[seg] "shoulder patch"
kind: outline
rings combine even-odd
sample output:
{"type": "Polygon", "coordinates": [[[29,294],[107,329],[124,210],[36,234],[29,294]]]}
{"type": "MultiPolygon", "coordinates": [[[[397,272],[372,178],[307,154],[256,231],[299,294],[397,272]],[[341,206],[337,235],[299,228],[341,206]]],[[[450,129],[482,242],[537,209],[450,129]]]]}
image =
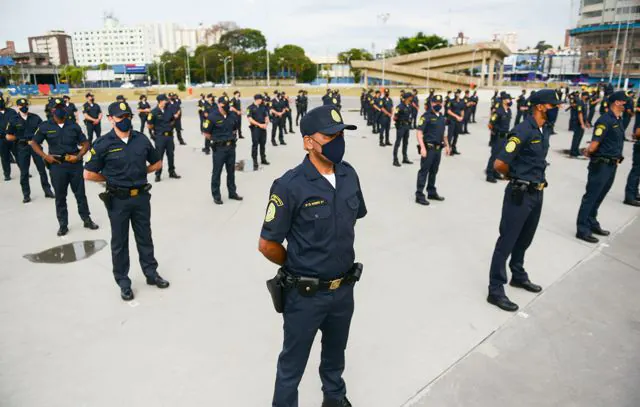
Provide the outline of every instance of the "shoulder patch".
{"type": "Polygon", "coordinates": [[[491,118],[492,121],[495,121],[497,118],[497,114],[493,114],[491,118]]]}
{"type": "Polygon", "coordinates": [[[264,222],[268,223],[274,220],[276,215],[276,206],[273,202],[269,202],[267,208],[264,222]]]}
{"type": "Polygon", "coordinates": [[[154,118],[153,117],[152,113],[149,113],[147,116],[147,120],[150,121],[154,118]]]}
{"type": "Polygon", "coordinates": [[[270,197],[270,201],[279,207],[282,207],[284,204],[280,197],[276,194],[272,194],[270,197]]]}
{"type": "Polygon", "coordinates": [[[418,124],[421,126],[423,125],[425,120],[424,116],[423,115],[420,119],[418,124]]]}
{"type": "Polygon", "coordinates": [[[515,150],[517,145],[515,141],[511,140],[507,142],[507,143],[505,146],[505,151],[508,153],[513,153],[515,150]]]}

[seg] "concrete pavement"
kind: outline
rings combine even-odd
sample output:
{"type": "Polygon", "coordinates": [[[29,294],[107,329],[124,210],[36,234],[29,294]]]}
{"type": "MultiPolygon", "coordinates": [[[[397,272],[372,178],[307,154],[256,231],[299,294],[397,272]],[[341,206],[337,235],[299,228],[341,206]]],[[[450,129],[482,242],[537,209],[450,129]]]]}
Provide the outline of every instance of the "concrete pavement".
{"type": "MultiPolygon", "coordinates": [[[[223,185],[224,206],[214,206],[209,187],[212,157],[203,155],[194,100],[183,104],[186,146],[177,146],[176,168],[182,180],[165,179],[152,187],[152,227],[160,273],[173,284],[164,292],[147,286],[137,263],[135,245],[131,248],[135,303],[123,303],[112,277],[109,247],[88,259],[65,265],[31,264],[21,256],[64,243],[88,239],[110,239],[108,217],[97,195],[102,188],[94,183],[86,187],[93,218],[102,228],[94,232],[83,229],[71,193],[69,197],[70,235],[57,238],[54,202],[45,199],[32,178],[32,204],[23,205],[15,166],[14,180],[0,184],[0,214],[4,222],[0,239],[0,327],[0,399],[6,407],[73,406],[263,406],[270,405],[277,357],[282,342],[281,318],[272,309],[264,283],[277,270],[257,252],[257,241],[272,181],[304,158],[299,133],[287,136],[288,146],[268,147],[269,167],[236,175],[238,192],[246,198],[243,202],[229,202],[223,185]]],[[[489,261],[497,234],[504,184],[486,184],[483,171],[488,157],[488,102],[491,92],[482,92],[477,121],[459,143],[462,156],[443,158],[437,188],[447,201],[424,208],[413,203],[418,161],[413,132],[409,150],[414,166],[392,167],[391,148],[381,148],[357,113],[357,98],[344,98],[344,120],[360,126],[348,135],[346,159],[358,170],[370,214],[356,226],[356,258],[366,265],[363,279],[356,289],[356,307],[348,349],[345,379],[354,406],[381,407],[411,405],[449,405],[451,395],[445,392],[431,404],[420,392],[437,377],[456,373],[456,363],[501,327],[527,332],[519,317],[501,311],[485,303],[489,261]]],[[[533,281],[549,288],[549,297],[558,296],[556,307],[577,307],[576,319],[593,310],[561,300],[567,295],[579,296],[589,291],[562,288],[585,259],[596,262],[603,246],[592,246],[575,239],[575,219],[586,180],[586,161],[565,159],[558,151],[569,147],[568,114],[561,113],[549,158],[549,184],[540,227],[525,263],[533,281]]],[[[629,223],[635,232],[638,210],[621,204],[630,159],[622,164],[615,183],[600,212],[601,225],[616,232],[629,223]]],[[[320,405],[319,336],[300,387],[300,407],[320,405]]],[[[563,324],[562,314],[542,310],[541,318],[527,307],[537,296],[508,287],[508,294],[536,323],[532,329],[541,336],[546,324],[563,324]]],[[[609,255],[636,268],[639,260],[632,236],[614,235],[609,255]]],[[[507,348],[494,345],[505,358],[494,358],[506,376],[512,368],[507,348]]],[[[603,376],[616,377],[614,361],[604,358],[599,362],[603,376]]],[[[526,366],[539,388],[545,384],[532,373],[542,370],[544,350],[540,349],[536,368],[526,366]]],[[[628,291],[638,285],[638,274],[622,269],[628,291]]],[[[470,369],[461,377],[478,384],[486,370],[470,369]]],[[[250,159],[250,141],[240,140],[237,159],[250,159]]],[[[623,293],[599,281],[613,303],[623,293]]],[[[574,338],[574,349],[590,349],[585,337],[574,338]]],[[[612,313],[628,313],[637,308],[610,305],[612,313]]],[[[631,388],[614,380],[607,383],[623,393],[631,388]]],[[[619,339],[606,336],[601,343],[615,348],[619,339]]],[[[623,338],[635,339],[632,328],[619,331],[623,338]]],[[[498,386],[493,393],[508,398],[509,390],[498,386]]],[[[608,315],[587,316],[603,324],[608,315]]],[[[607,264],[595,264],[596,270],[607,270],[607,264]]],[[[544,303],[546,292],[531,307],[544,303]]],[[[535,336],[516,337],[529,343],[535,336]]],[[[573,371],[576,380],[587,373],[573,371]]],[[[630,157],[631,145],[625,144],[626,155],[630,157]]],[[[244,118],[244,135],[250,135],[244,118]]],[[[320,102],[311,98],[311,108],[320,102]]],[[[626,347],[614,352],[632,351],[626,347]]]]}

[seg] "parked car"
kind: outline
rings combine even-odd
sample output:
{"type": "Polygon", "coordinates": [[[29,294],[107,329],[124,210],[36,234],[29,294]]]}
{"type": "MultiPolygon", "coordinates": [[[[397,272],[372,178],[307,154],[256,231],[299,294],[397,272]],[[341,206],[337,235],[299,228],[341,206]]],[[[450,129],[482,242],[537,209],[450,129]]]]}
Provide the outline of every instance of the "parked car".
{"type": "Polygon", "coordinates": [[[132,83],[128,82],[123,84],[119,87],[126,89],[131,89],[135,88],[135,85],[132,83]]]}

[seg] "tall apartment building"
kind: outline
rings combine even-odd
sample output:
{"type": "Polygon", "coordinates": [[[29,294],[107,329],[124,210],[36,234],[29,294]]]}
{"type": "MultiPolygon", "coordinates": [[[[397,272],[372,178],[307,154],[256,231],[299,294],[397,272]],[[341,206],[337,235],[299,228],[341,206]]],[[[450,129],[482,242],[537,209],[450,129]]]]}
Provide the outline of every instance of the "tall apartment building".
{"type": "Polygon", "coordinates": [[[40,36],[28,37],[29,49],[30,53],[41,53],[48,54],[50,62],[54,65],[74,65],[75,63],[71,36],[60,30],[48,31],[45,35],[40,36]]]}
{"type": "Polygon", "coordinates": [[[140,65],[152,63],[155,49],[155,44],[153,40],[153,34],[149,28],[141,25],[130,27],[120,25],[117,19],[112,16],[106,16],[104,25],[101,29],[73,32],[73,47],[77,65],[82,66],[95,66],[104,63],[109,65],[128,64],[136,64],[140,65]]]}
{"type": "Polygon", "coordinates": [[[570,34],[575,40],[581,51],[580,69],[582,74],[588,74],[592,81],[603,80],[608,81],[610,76],[615,84],[619,77],[629,78],[632,83],[640,83],[640,3],[636,0],[582,0],[580,6],[577,27],[571,30],[570,34]]]}
{"type": "Polygon", "coordinates": [[[152,32],[155,48],[155,55],[158,56],[165,52],[175,52],[182,47],[193,49],[201,45],[209,46],[218,43],[223,34],[239,27],[231,22],[224,22],[207,27],[202,24],[195,28],[184,27],[174,23],[156,23],[144,25],[152,32]]]}

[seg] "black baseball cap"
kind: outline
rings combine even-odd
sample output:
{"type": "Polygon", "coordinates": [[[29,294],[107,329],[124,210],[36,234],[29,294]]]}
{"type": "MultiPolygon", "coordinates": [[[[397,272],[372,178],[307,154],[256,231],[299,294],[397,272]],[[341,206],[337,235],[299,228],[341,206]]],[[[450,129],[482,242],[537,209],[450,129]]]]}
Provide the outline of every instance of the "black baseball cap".
{"type": "Polygon", "coordinates": [[[49,107],[51,108],[55,108],[57,106],[64,105],[64,100],[61,98],[52,98],[49,103],[49,107]]]}
{"type": "Polygon", "coordinates": [[[228,102],[228,98],[224,96],[220,96],[222,97],[219,97],[217,103],[219,104],[223,103],[221,104],[226,104],[228,102]]]}
{"type": "Polygon", "coordinates": [[[533,91],[529,99],[531,105],[547,104],[558,105],[562,103],[559,99],[556,92],[551,89],[543,89],[533,93],[533,91]]]}
{"type": "Polygon", "coordinates": [[[140,95],[139,100],[142,100],[143,98],[147,98],[147,96],[143,94],[144,95],[140,95]]]}
{"type": "Polygon", "coordinates": [[[157,95],[156,99],[158,102],[163,101],[167,101],[168,99],[166,94],[161,94],[157,95]]]}
{"type": "Polygon", "coordinates": [[[414,96],[414,94],[410,92],[406,92],[402,94],[403,99],[406,99],[414,96]]]}
{"type": "Polygon", "coordinates": [[[127,99],[122,95],[117,95],[116,97],[116,101],[118,101],[122,100],[123,101],[127,99]]]}
{"type": "Polygon", "coordinates": [[[629,96],[627,95],[625,91],[616,91],[609,96],[609,103],[612,103],[616,101],[625,101],[627,100],[629,96]]]}
{"type": "Polygon", "coordinates": [[[254,100],[259,100],[257,99],[263,100],[264,98],[262,94],[255,94],[254,96],[254,100]]]}
{"type": "Polygon", "coordinates": [[[29,103],[27,99],[25,98],[21,98],[16,101],[16,105],[21,106],[27,106],[29,103]]]}
{"type": "Polygon", "coordinates": [[[117,117],[121,117],[125,115],[131,115],[131,113],[126,103],[122,102],[114,102],[109,105],[108,110],[108,115],[111,116],[117,117]]]}
{"type": "Polygon", "coordinates": [[[318,132],[327,135],[332,135],[344,130],[356,130],[358,126],[352,125],[348,125],[344,123],[342,117],[336,108],[330,105],[326,105],[312,109],[301,119],[300,128],[302,136],[309,136],[318,132]]]}
{"type": "Polygon", "coordinates": [[[441,95],[435,95],[434,97],[433,95],[432,102],[439,103],[443,101],[443,99],[441,95]]]}
{"type": "Polygon", "coordinates": [[[85,98],[94,96],[92,93],[88,92],[87,94],[86,92],[85,98]]]}

